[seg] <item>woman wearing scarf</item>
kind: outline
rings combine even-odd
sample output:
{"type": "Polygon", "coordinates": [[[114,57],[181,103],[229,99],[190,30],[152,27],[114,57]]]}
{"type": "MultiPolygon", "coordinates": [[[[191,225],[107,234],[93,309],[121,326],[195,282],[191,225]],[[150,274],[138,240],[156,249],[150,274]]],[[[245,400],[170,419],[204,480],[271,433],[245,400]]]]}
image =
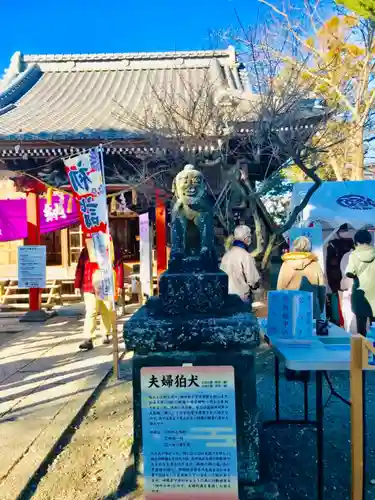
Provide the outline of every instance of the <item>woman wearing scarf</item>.
{"type": "Polygon", "coordinates": [[[280,270],[277,286],[277,290],[300,290],[312,292],[314,297],[314,319],[319,319],[324,309],[325,295],[325,282],[323,273],[316,256],[311,251],[311,242],[307,237],[301,236],[294,240],[291,252],[287,253],[282,257],[283,263],[280,270]]]}
{"type": "Polygon", "coordinates": [[[251,291],[259,287],[260,277],[256,267],[255,262],[249,251],[249,246],[251,243],[251,232],[250,228],[244,225],[240,225],[235,228],[233,241],[230,249],[225,254],[221,263],[221,270],[227,274],[229,279],[229,293],[238,295],[246,303],[251,303],[251,291]]]}

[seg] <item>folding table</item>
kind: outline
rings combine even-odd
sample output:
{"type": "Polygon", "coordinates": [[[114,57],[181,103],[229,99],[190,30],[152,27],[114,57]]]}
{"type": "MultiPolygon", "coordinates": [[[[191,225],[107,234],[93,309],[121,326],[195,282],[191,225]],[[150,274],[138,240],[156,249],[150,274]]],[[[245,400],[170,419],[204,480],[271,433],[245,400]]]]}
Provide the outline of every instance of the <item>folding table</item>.
{"type": "MultiPolygon", "coordinates": [[[[323,456],[324,448],[323,444],[324,434],[323,376],[325,376],[331,392],[331,396],[336,396],[349,405],[351,404],[335,391],[327,375],[328,371],[350,371],[350,334],[335,325],[330,325],[328,337],[320,337],[314,336],[308,339],[295,340],[291,339],[268,338],[264,330],[264,337],[266,341],[273,349],[275,356],[275,420],[264,422],[265,426],[285,424],[306,425],[314,425],[317,429],[317,494],[318,500],[324,500],[324,467],[323,456]],[[308,380],[304,381],[304,419],[280,419],[280,361],[284,362],[286,368],[297,371],[310,371],[316,373],[316,420],[309,420],[308,401],[308,380]]],[[[363,386],[365,392],[365,382],[363,386]]]]}

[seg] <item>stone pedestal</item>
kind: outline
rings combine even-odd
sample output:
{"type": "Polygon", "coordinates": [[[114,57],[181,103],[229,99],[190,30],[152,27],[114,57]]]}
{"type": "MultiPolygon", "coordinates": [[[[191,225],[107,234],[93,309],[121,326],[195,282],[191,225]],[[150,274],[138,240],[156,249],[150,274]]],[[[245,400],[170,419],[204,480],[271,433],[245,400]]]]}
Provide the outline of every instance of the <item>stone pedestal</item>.
{"type": "Polygon", "coordinates": [[[223,307],[210,313],[197,313],[174,315],[167,315],[163,313],[162,304],[160,297],[154,297],[148,300],[147,304],[138,310],[124,326],[124,338],[128,350],[144,355],[156,352],[187,351],[198,352],[204,349],[216,352],[231,350],[251,349],[259,346],[259,332],[257,320],[252,314],[248,312],[248,307],[237,296],[228,296],[223,307]]]}
{"type": "Polygon", "coordinates": [[[163,312],[167,315],[184,315],[192,313],[204,313],[208,311],[219,310],[224,307],[226,299],[228,295],[228,278],[226,274],[222,272],[217,272],[207,273],[199,272],[195,273],[191,272],[185,274],[177,273],[170,273],[168,271],[161,276],[159,283],[160,304],[163,312]]]}
{"type": "Polygon", "coordinates": [[[259,329],[257,320],[250,311],[250,306],[243,303],[239,297],[228,294],[228,277],[219,270],[203,273],[197,264],[196,273],[190,268],[195,260],[190,258],[185,273],[167,272],[160,278],[160,296],[150,298],[144,306],[138,310],[124,326],[124,338],[127,348],[136,352],[133,361],[134,414],[134,464],[138,481],[142,482],[143,471],[141,458],[142,432],[140,371],[142,367],[163,366],[181,366],[186,363],[191,363],[196,366],[233,366],[235,373],[238,473],[240,500],[251,498],[245,488],[259,481],[259,436],[254,357],[253,351],[259,344],[259,329]]]}

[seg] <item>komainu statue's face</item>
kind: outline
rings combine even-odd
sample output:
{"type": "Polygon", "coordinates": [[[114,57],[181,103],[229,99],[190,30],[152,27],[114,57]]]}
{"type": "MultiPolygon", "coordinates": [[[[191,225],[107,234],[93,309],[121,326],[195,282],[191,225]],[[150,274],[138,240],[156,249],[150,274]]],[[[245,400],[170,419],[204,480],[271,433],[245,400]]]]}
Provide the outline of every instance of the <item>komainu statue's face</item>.
{"type": "Polygon", "coordinates": [[[205,186],[204,179],[202,173],[192,168],[186,168],[178,174],[176,178],[176,193],[178,198],[182,201],[184,205],[190,205],[198,203],[205,194],[205,186]]]}

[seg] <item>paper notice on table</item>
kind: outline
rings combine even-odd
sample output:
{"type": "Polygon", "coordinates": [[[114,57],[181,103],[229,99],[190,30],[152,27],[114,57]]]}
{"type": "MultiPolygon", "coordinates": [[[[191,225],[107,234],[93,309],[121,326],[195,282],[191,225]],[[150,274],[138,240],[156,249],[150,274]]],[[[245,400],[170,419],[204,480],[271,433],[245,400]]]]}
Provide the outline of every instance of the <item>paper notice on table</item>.
{"type": "Polygon", "coordinates": [[[289,339],[294,338],[307,338],[312,336],[313,332],[313,295],[311,292],[297,291],[272,291],[268,293],[268,308],[267,335],[270,337],[277,337],[289,339]]]}

